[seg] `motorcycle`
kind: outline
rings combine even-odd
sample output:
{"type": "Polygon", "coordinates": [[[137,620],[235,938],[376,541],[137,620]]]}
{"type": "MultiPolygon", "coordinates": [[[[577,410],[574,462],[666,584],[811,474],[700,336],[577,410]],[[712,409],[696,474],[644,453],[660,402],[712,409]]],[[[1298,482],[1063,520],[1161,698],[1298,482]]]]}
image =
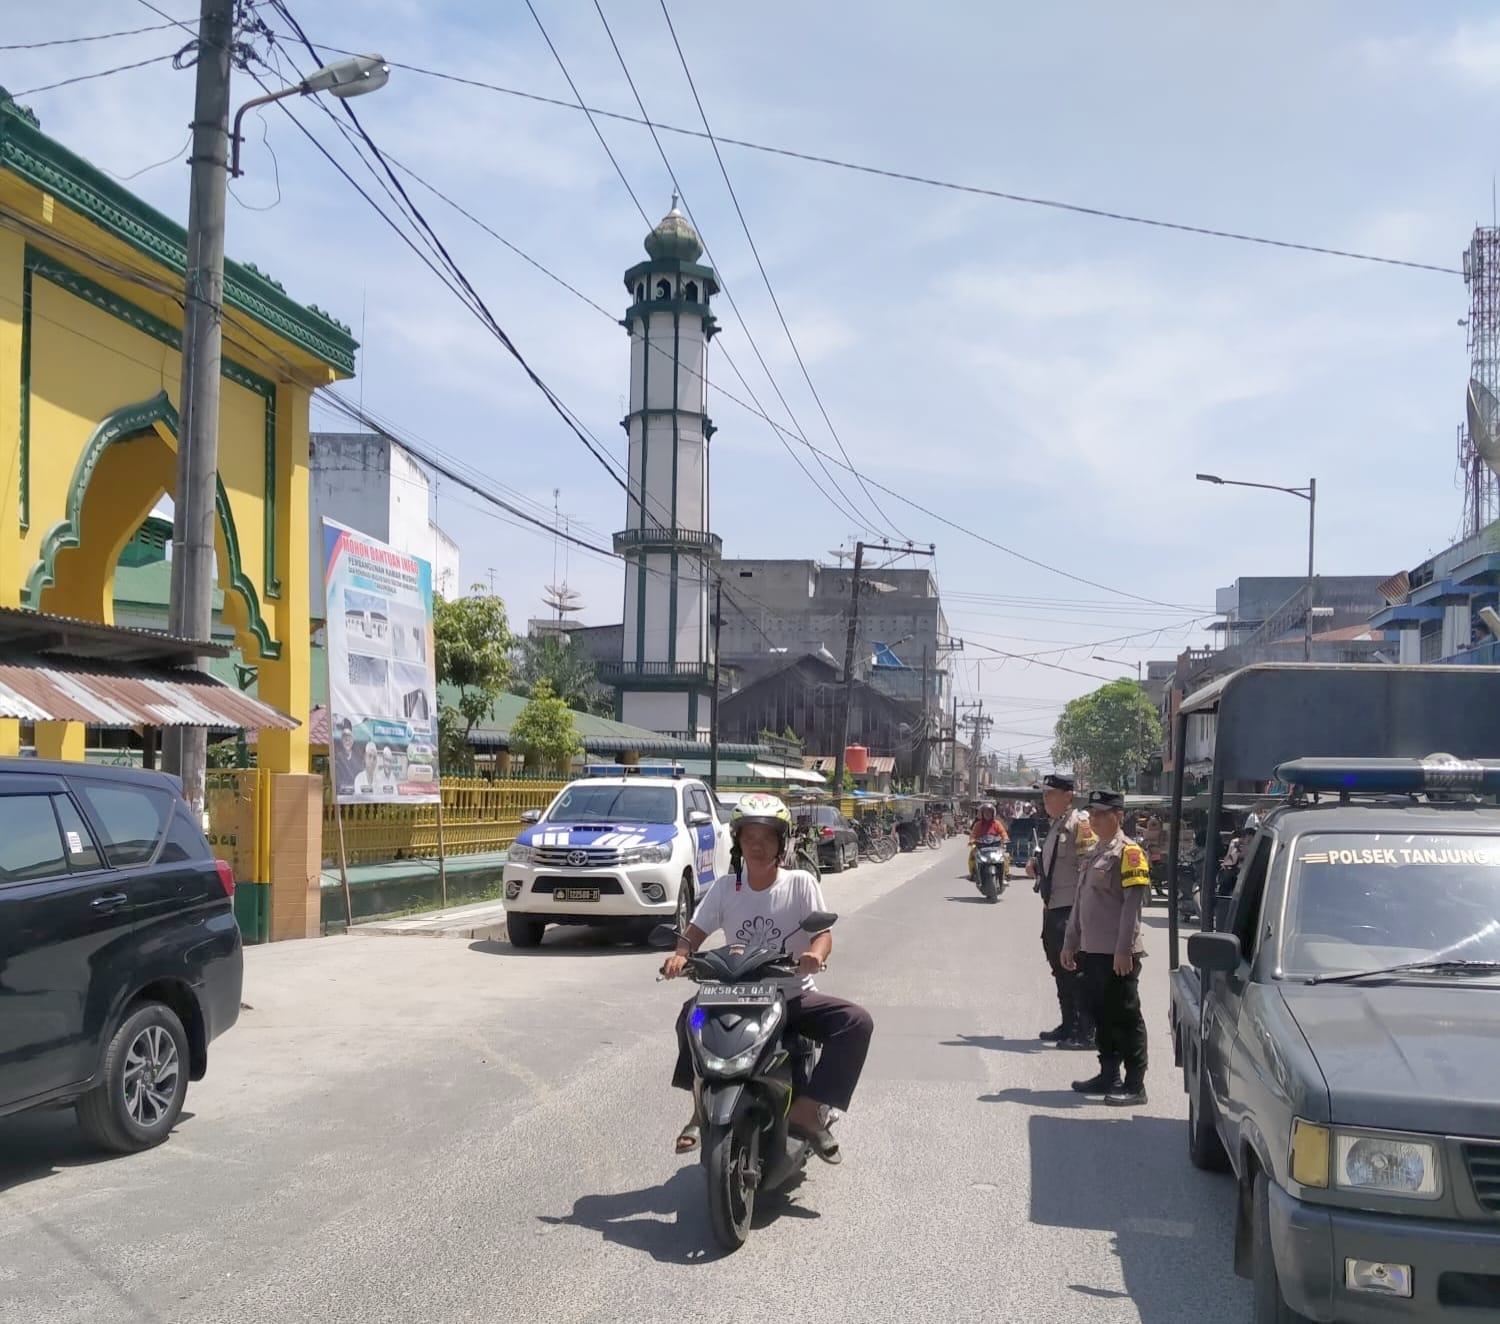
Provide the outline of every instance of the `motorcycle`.
{"type": "Polygon", "coordinates": [[[1005,889],[1008,879],[1008,855],[1004,841],[997,836],[982,837],[971,849],[971,876],[978,889],[989,902],[996,902],[1005,889]]]}
{"type": "MultiPolygon", "coordinates": [[[[798,961],[785,950],[785,939],[779,946],[725,947],[696,953],[688,958],[684,973],[700,985],[688,1021],[688,1038],[694,1070],[694,1096],[701,1127],[701,1161],[707,1177],[708,1224],[715,1242],[726,1251],[738,1250],[749,1236],[757,1195],[784,1188],[803,1171],[813,1151],[809,1143],[790,1134],[787,1119],[796,1080],[807,1081],[819,1057],[816,1043],[785,1030],[786,998],[773,980],[795,977],[798,961]]],[[[810,935],[828,930],[838,918],[834,913],[814,911],[799,928],[810,935]]],[[[651,935],[656,946],[674,946],[680,934],[662,925],[651,935]]]]}

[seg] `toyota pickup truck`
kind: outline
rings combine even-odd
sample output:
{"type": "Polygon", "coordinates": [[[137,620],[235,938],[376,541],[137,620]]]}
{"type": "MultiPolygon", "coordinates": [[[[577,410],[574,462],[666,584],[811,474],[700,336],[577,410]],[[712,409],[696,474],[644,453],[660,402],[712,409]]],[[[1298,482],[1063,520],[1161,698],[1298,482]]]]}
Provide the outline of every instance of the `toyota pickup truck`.
{"type": "Polygon", "coordinates": [[[1206,860],[1199,891],[1204,926],[1186,941],[1190,966],[1178,966],[1174,923],[1170,1018],[1175,1058],[1188,1095],[1187,1156],[1196,1167],[1231,1173],[1236,1211],[1234,1266],[1253,1281],[1255,1324],[1319,1321],[1500,1321],[1500,807],[1500,762],[1477,759],[1477,748],[1500,749],[1493,699],[1500,671],[1492,668],[1362,668],[1373,676],[1352,681],[1362,727],[1338,701],[1305,704],[1309,689],[1325,698],[1352,682],[1337,669],[1301,666],[1183,701],[1177,737],[1195,712],[1214,716],[1212,794],[1277,776],[1289,789],[1287,800],[1268,813],[1225,895],[1215,885],[1215,860],[1206,860]],[[1444,753],[1378,757],[1370,745],[1405,746],[1436,737],[1444,753]],[[1313,751],[1265,766],[1280,745],[1313,751]]]}

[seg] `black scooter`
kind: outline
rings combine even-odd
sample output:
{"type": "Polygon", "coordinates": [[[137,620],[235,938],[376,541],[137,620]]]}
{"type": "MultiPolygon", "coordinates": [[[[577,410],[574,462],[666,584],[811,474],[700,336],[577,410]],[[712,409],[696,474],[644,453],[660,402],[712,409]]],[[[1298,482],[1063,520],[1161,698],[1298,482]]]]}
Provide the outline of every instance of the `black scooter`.
{"type": "MultiPolygon", "coordinates": [[[[809,1079],[819,1051],[813,1041],[786,1032],[786,999],[773,980],[796,977],[797,961],[781,945],[750,948],[727,947],[696,953],[688,958],[684,973],[700,985],[687,1025],[694,1072],[694,1095],[701,1127],[701,1160],[707,1177],[708,1221],[713,1238],[726,1252],[740,1248],[749,1235],[757,1194],[783,1188],[804,1169],[813,1149],[809,1143],[789,1134],[787,1116],[796,1079],[809,1079]]],[[[801,931],[814,934],[828,930],[838,917],[830,912],[813,912],[801,923],[801,931]]],[[[652,933],[653,944],[673,947],[680,936],[676,930],[662,925],[652,933]]]]}

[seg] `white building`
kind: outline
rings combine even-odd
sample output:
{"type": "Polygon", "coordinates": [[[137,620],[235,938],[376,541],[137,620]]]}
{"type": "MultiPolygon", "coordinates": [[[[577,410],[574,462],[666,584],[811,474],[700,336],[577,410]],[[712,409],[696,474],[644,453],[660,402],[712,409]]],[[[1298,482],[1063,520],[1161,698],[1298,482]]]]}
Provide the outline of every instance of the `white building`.
{"type": "Polygon", "coordinates": [[[324,614],[323,578],[324,570],[322,520],[330,519],[431,563],[434,591],[451,596],[464,592],[457,544],[432,521],[433,502],[429,474],[399,445],[379,435],[363,433],[312,433],[310,494],[311,584],[313,616],[324,614]]]}
{"type": "Polygon", "coordinates": [[[707,344],[717,329],[709,298],[719,290],[713,269],[698,264],[703,244],[673,199],[673,208],[644,240],[648,260],[629,268],[623,279],[631,300],[623,321],[631,337],[630,410],[624,422],[629,438],[629,483],[625,528],[614,536],[614,548],[626,561],[621,656],[600,667],[601,678],[617,687],[619,719],[637,726],[699,739],[708,735],[711,656],[708,592],[711,562],[720,555],[720,540],[709,531],[709,440],[714,430],[706,412],[707,344]]]}

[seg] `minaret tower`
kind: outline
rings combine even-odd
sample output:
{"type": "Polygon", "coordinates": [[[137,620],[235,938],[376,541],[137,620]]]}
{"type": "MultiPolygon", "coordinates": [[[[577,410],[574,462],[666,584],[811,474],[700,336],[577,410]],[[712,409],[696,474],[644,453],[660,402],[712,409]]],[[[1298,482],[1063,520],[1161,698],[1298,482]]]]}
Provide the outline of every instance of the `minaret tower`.
{"type": "Polygon", "coordinates": [[[643,241],[648,258],[623,275],[631,302],[622,321],[630,336],[630,411],[621,423],[630,438],[626,527],[612,538],[616,552],[625,558],[623,650],[620,664],[602,669],[617,688],[617,715],[623,721],[653,730],[707,737],[712,656],[708,598],[712,562],[720,556],[721,540],[709,531],[709,442],[714,430],[706,411],[707,346],[717,327],[709,301],[719,290],[713,269],[699,264],[704,245],[680,210],[675,193],[670,211],[643,241]]]}

